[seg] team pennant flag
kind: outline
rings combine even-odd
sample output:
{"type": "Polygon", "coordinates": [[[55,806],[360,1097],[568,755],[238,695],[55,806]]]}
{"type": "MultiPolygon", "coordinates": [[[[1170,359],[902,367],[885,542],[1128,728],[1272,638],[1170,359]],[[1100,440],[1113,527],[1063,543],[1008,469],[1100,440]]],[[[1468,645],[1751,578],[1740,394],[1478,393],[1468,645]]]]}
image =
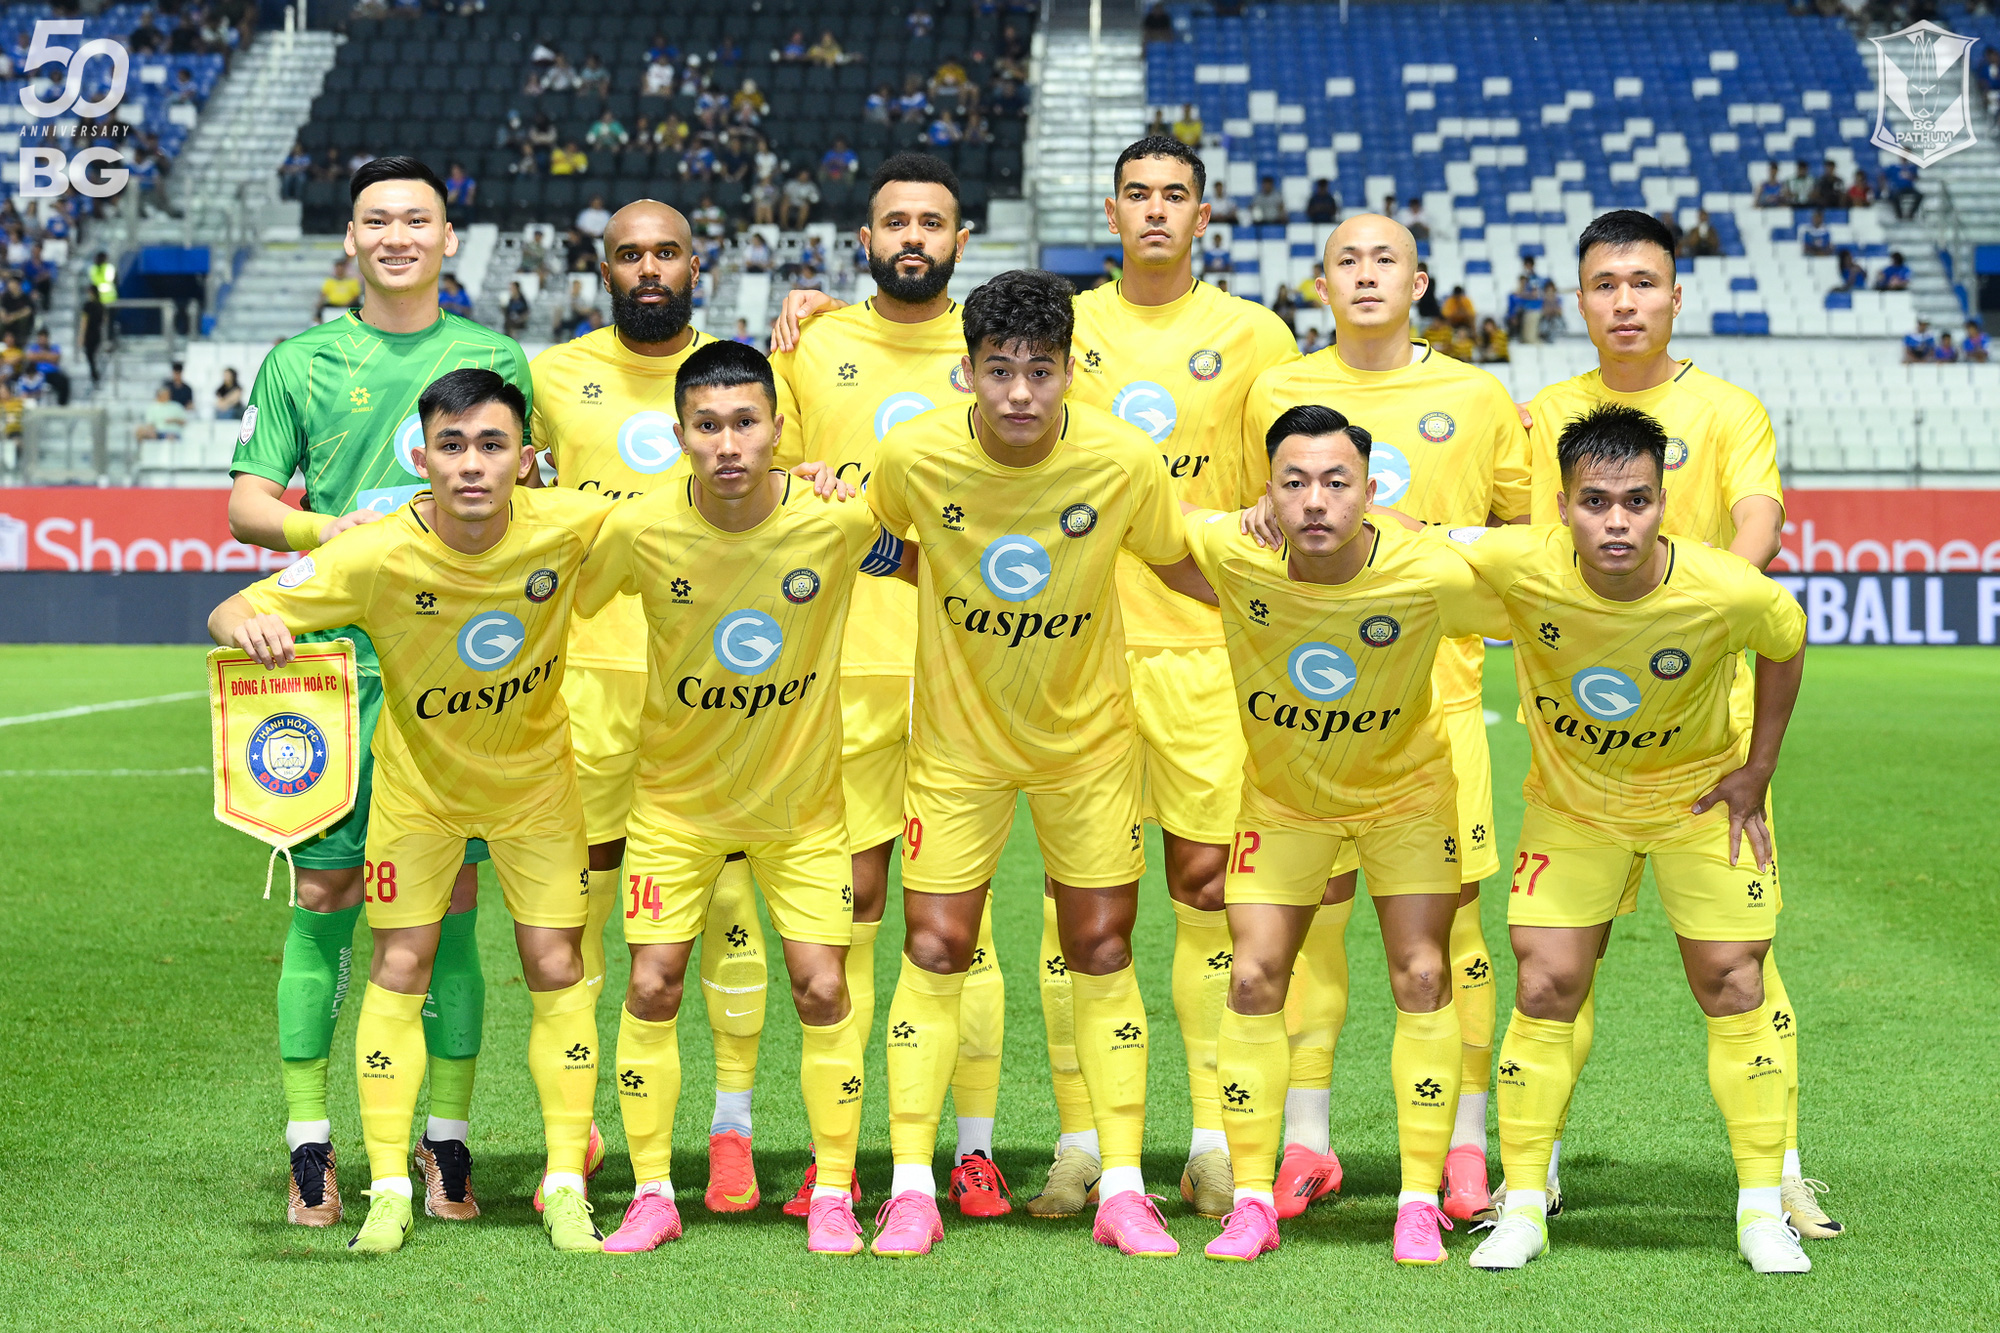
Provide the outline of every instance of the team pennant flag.
{"type": "Polygon", "coordinates": [[[295,660],[286,667],[267,671],[248,654],[233,648],[215,648],[207,658],[211,712],[215,818],[272,846],[272,861],[291,847],[328,828],[351,810],[356,799],[361,760],[357,675],[352,641],[338,638],[330,642],[297,644],[295,660]]]}

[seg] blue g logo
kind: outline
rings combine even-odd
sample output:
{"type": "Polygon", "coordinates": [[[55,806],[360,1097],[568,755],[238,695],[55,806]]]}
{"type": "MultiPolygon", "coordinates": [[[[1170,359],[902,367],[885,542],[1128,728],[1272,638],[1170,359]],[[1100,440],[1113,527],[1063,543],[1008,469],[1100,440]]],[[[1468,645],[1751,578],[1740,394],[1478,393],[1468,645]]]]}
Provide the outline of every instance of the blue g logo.
{"type": "Polygon", "coordinates": [[[421,451],[424,445],[424,439],[420,417],[413,412],[399,424],[392,438],[392,450],[395,460],[407,475],[421,479],[421,475],[412,459],[412,451],[421,451]]]}
{"type": "Polygon", "coordinates": [[[466,623],[457,636],[457,651],[462,663],[477,671],[490,672],[505,668],[515,659],[525,640],[525,627],[520,620],[508,612],[496,610],[478,614],[466,623]]]}
{"type": "Polygon", "coordinates": [[[995,540],[983,552],[980,567],[982,578],[989,590],[1002,599],[1012,602],[1024,601],[1036,595],[1051,577],[1052,565],[1046,550],[1034,539],[1018,535],[1009,535],[995,540]]]}
{"type": "Polygon", "coordinates": [[[783,647],[783,632],[773,617],[752,608],[730,612],[718,622],[712,637],[712,647],[717,660],[728,670],[746,676],[760,673],[773,663],[783,647]]]}
{"type": "Polygon", "coordinates": [[[630,416],[618,430],[617,451],[622,461],[634,471],[648,475],[658,474],[670,468],[681,456],[681,448],[674,431],[675,420],[670,414],[658,411],[641,411],[630,416]]]}
{"type": "Polygon", "coordinates": [[[1636,682],[1620,671],[1607,667],[1585,668],[1573,676],[1570,685],[1573,697],[1580,708],[1591,717],[1604,722],[1622,721],[1637,712],[1641,704],[1641,696],[1636,682]]]}
{"type": "Polygon", "coordinates": [[[891,429],[934,407],[932,401],[923,394],[914,392],[898,392],[884,399],[878,407],[874,417],[875,438],[881,441],[891,429]]]}
{"type": "Polygon", "coordinates": [[[1173,431],[1177,423],[1177,408],[1169,390],[1156,382],[1138,381],[1125,386],[1115,397],[1112,404],[1112,412],[1121,419],[1146,431],[1156,444],[1164,441],[1173,431]]]}
{"type": "Polygon", "coordinates": [[[1378,482],[1375,503],[1385,506],[1393,505],[1407,492],[1412,479],[1412,469],[1404,455],[1394,447],[1377,440],[1373,445],[1368,460],[1370,478],[1378,482]]]}
{"type": "Polygon", "coordinates": [[[1337,700],[1350,692],[1357,682],[1357,670],[1352,658],[1339,648],[1323,642],[1308,642],[1293,649],[1288,662],[1288,673],[1293,684],[1308,697],[1321,701],[1337,700]]]}

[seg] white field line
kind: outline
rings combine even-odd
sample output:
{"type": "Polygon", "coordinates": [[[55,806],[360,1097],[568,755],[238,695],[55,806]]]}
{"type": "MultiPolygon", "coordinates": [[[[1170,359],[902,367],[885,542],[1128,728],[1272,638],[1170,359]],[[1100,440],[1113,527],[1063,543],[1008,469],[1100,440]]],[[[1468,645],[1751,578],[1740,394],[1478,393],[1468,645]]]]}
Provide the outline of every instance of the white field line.
{"type": "Polygon", "coordinates": [[[9,717],[0,717],[0,727],[43,722],[106,712],[131,709],[161,704],[207,698],[207,690],[179,692],[151,697],[122,700],[9,717]]]}
{"type": "Polygon", "coordinates": [[[162,769],[118,769],[96,770],[70,769],[22,770],[0,770],[0,778],[147,777],[212,776],[212,770],[207,768],[182,767],[162,769]]]}

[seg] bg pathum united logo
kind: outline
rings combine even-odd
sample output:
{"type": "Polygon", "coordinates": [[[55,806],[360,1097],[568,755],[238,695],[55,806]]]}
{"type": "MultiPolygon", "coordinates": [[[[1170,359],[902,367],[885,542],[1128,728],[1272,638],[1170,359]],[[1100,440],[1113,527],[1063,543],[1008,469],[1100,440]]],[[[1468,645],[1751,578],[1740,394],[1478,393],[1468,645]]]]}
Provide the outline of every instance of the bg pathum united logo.
{"type": "Polygon", "coordinates": [[[1870,39],[1878,54],[1878,97],[1877,122],[1870,143],[1926,167],[1975,143],[1970,52],[1978,39],[1958,35],[1927,21],[1920,21],[1897,32],[1870,39]]]}

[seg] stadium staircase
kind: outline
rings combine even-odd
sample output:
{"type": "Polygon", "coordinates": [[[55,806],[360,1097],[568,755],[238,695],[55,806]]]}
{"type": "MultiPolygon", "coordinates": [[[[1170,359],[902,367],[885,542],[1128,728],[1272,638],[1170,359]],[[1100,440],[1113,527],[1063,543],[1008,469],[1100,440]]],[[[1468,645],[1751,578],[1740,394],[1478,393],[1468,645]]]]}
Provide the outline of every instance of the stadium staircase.
{"type": "Polygon", "coordinates": [[[1146,125],[1144,69],[1136,20],[1130,9],[1105,6],[1106,25],[1094,38],[1089,26],[1088,7],[1073,2],[1056,6],[1048,26],[1038,38],[1033,80],[1038,93],[1031,119],[1028,167],[1035,208],[1036,239],[1044,246],[1098,244],[1108,240],[1102,202],[1110,191],[1111,172],[1119,152],[1143,134],[1146,125]]]}

